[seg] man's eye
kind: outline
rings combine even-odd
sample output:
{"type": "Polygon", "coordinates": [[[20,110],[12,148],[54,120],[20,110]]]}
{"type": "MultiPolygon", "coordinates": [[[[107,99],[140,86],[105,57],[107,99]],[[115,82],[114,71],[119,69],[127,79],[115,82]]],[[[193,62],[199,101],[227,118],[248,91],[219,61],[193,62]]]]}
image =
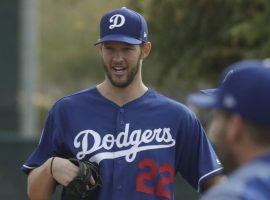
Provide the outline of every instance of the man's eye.
{"type": "Polygon", "coordinates": [[[132,51],[133,49],[134,48],[127,47],[123,49],[126,51],[132,51]]]}
{"type": "Polygon", "coordinates": [[[113,50],[113,48],[112,47],[108,47],[107,45],[106,49],[109,50],[113,50]]]}

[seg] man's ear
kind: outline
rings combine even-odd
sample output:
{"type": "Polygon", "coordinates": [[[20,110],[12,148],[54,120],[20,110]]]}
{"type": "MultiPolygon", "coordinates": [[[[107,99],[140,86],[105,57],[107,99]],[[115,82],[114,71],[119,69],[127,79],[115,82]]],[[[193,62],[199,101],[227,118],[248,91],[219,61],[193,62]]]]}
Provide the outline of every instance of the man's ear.
{"type": "Polygon", "coordinates": [[[102,43],[96,45],[95,46],[97,49],[100,55],[102,55],[102,47],[103,47],[102,43]]]}
{"type": "Polygon", "coordinates": [[[230,120],[228,124],[228,130],[227,137],[228,141],[232,144],[238,144],[243,138],[244,134],[245,130],[244,132],[245,127],[243,119],[238,115],[234,114],[230,117],[229,121],[230,120]]]}
{"type": "Polygon", "coordinates": [[[149,54],[151,50],[151,42],[147,42],[143,44],[142,49],[142,59],[146,58],[149,54]]]}

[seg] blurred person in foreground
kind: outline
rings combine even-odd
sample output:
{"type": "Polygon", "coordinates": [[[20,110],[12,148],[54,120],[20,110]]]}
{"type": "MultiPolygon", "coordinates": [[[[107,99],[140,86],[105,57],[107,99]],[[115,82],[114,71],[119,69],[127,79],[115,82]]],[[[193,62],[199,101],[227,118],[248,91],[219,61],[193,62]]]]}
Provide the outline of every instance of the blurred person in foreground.
{"type": "Polygon", "coordinates": [[[226,200],[242,200],[246,199],[251,200],[265,200],[270,199],[270,69],[264,61],[256,60],[243,60],[232,65],[224,72],[225,76],[219,88],[215,89],[202,90],[203,93],[189,95],[188,102],[201,107],[214,109],[213,119],[212,120],[209,133],[213,137],[213,141],[216,147],[217,153],[224,167],[225,174],[228,174],[228,179],[223,183],[212,188],[203,195],[202,200],[209,200],[215,199],[226,200]]]}
{"type": "MultiPolygon", "coordinates": [[[[22,170],[28,174],[28,194],[33,200],[50,198],[54,192],[57,185],[63,186],[62,199],[69,199],[69,187],[78,173],[78,167],[68,159],[73,158],[81,161],[97,163],[102,181],[101,189],[96,193],[87,195],[82,199],[119,200],[151,200],[174,199],[174,179],[178,171],[196,191],[203,192],[218,181],[223,168],[218,160],[214,151],[199,121],[192,111],[182,104],[166,97],[145,85],[142,79],[142,64],[149,54],[151,49],[151,44],[148,40],[148,31],[146,21],[142,15],[132,10],[125,8],[121,8],[106,13],[102,18],[100,24],[100,40],[95,44],[102,60],[105,73],[105,78],[103,82],[97,85],[63,98],[56,102],[50,112],[38,146],[23,165],[22,170]]],[[[97,183],[92,176],[87,183],[89,188],[97,183]]]]}

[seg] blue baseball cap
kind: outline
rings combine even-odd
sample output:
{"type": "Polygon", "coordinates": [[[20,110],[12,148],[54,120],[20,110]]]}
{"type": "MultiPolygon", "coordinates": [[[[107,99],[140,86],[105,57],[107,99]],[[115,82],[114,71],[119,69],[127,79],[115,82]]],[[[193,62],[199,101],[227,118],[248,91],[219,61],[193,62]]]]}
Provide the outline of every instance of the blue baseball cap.
{"type": "Polygon", "coordinates": [[[224,111],[230,113],[235,113],[250,121],[270,126],[270,69],[264,61],[254,60],[244,60],[239,62],[238,62],[229,67],[229,71],[237,66],[236,70],[230,73],[215,92],[208,94],[201,93],[193,94],[188,97],[188,102],[198,106],[209,108],[213,108],[224,111]]]}
{"type": "Polygon", "coordinates": [[[136,12],[130,9],[124,7],[120,9],[113,10],[107,13],[101,18],[100,25],[100,38],[95,44],[95,45],[109,41],[114,41],[137,45],[135,44],[141,44],[147,41],[148,39],[148,30],[146,21],[143,16],[136,12]]]}
{"type": "MultiPolygon", "coordinates": [[[[234,63],[227,68],[222,74],[219,80],[219,86],[220,86],[226,82],[227,80],[231,75],[239,70],[244,67],[252,67],[257,65],[261,65],[263,63],[261,62],[265,63],[265,61],[263,61],[252,59],[253,60],[249,59],[251,60],[245,60],[234,63]]],[[[218,92],[219,88],[210,88],[212,89],[208,89],[200,90],[202,93],[209,96],[214,95],[218,92]]]]}

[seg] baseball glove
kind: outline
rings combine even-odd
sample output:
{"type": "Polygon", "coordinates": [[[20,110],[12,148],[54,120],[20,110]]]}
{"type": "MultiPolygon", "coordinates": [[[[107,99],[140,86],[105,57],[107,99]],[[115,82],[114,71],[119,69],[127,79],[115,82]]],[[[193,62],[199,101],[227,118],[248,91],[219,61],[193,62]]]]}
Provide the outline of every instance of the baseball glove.
{"type": "Polygon", "coordinates": [[[92,163],[88,161],[82,161],[75,159],[71,158],[73,159],[69,159],[72,163],[79,167],[79,171],[76,177],[69,183],[65,189],[66,196],[68,200],[77,200],[98,199],[98,194],[100,189],[102,185],[102,180],[100,175],[98,166],[96,163],[92,163]],[[95,185],[91,185],[90,180],[91,175],[93,177],[95,181],[95,185]]]}

